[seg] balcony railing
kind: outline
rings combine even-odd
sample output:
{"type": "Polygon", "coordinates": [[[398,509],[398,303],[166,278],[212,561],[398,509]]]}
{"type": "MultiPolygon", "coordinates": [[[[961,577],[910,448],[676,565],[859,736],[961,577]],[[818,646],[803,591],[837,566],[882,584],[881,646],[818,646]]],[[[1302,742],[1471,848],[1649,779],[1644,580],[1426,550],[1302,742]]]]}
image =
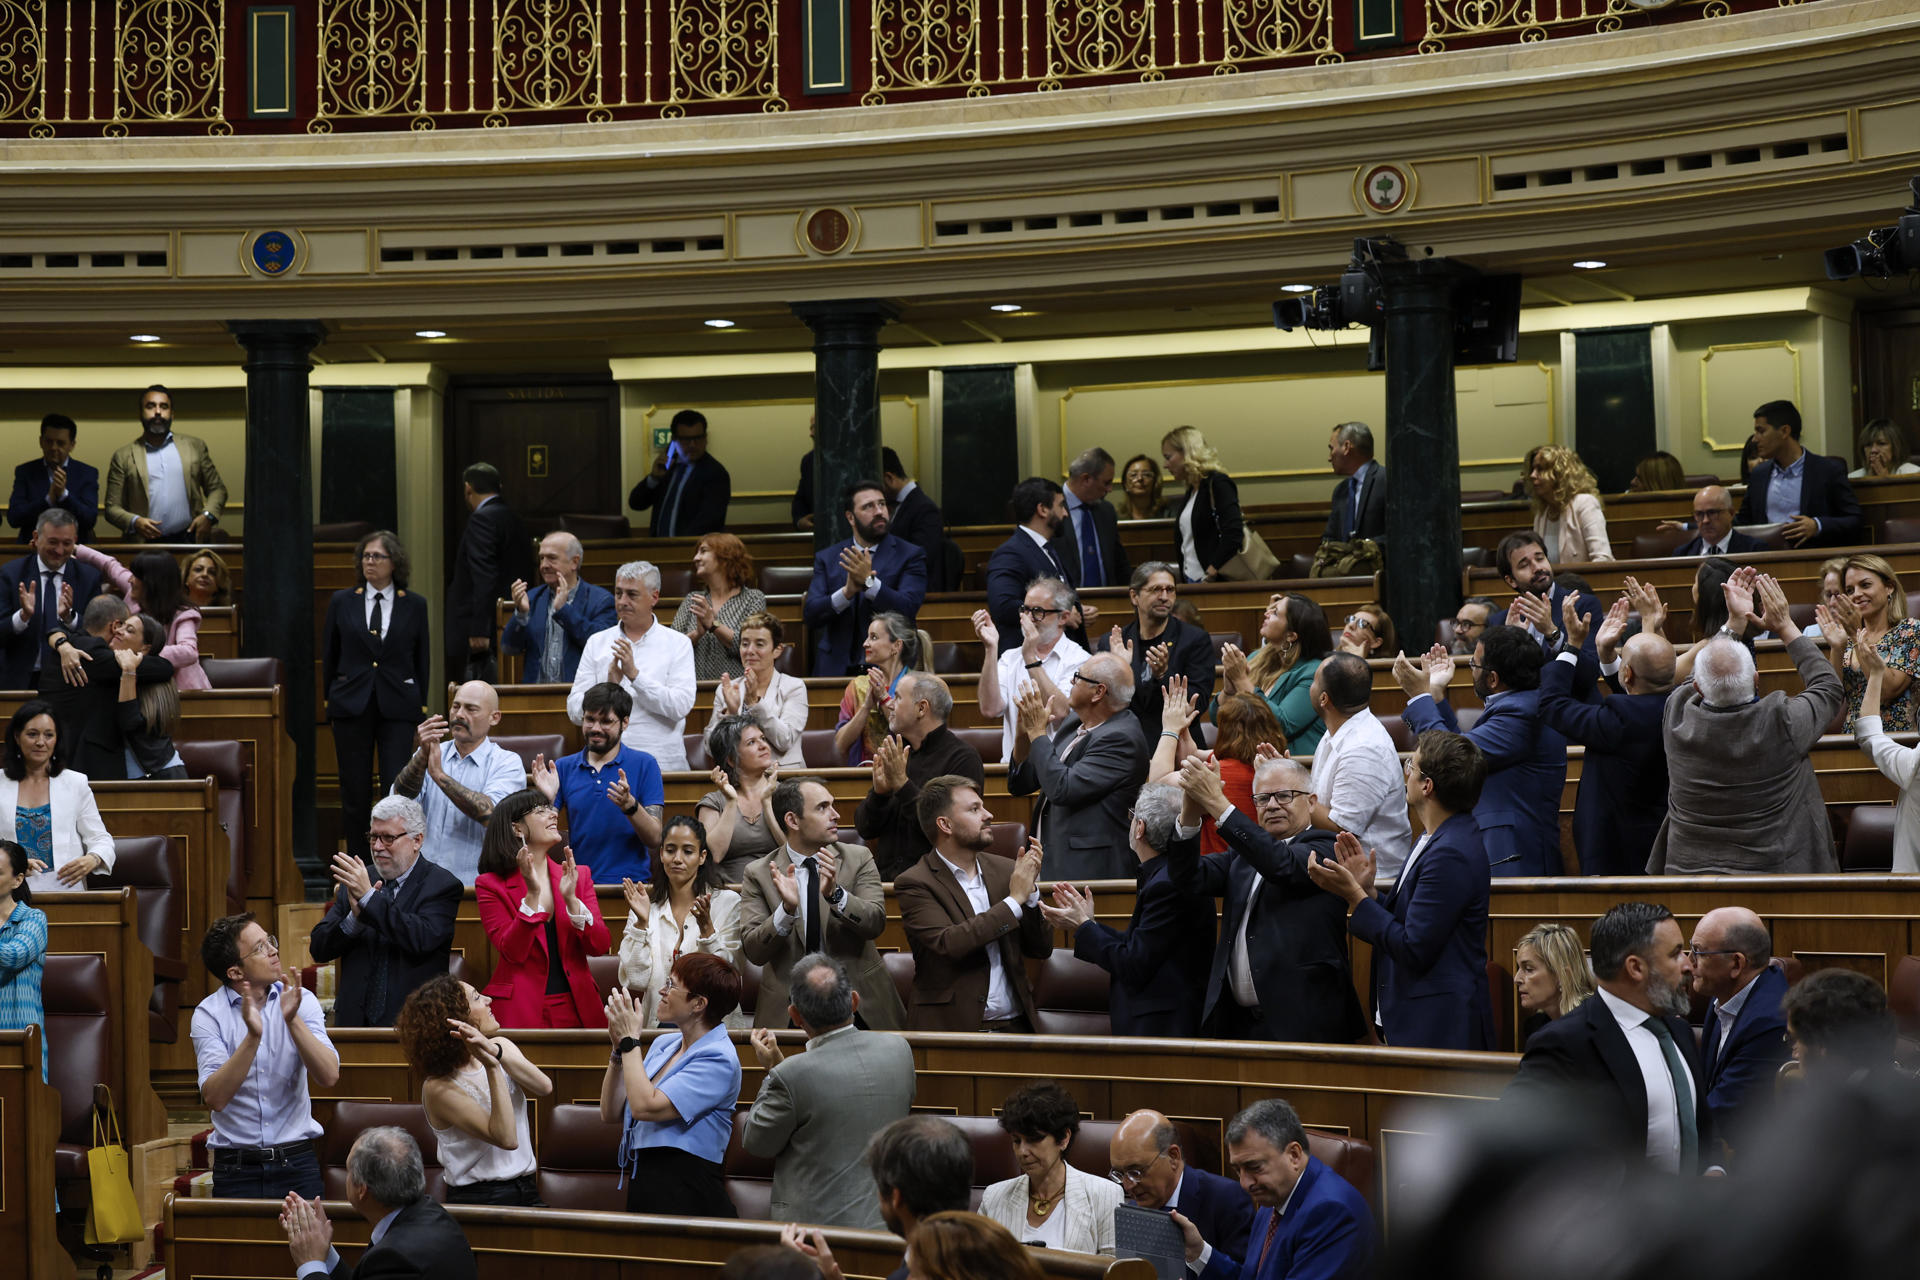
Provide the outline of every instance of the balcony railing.
{"type": "Polygon", "coordinates": [[[691,112],[776,111],[988,95],[1384,57],[1706,19],[1798,0],[1677,0],[1652,12],[1626,0],[303,0],[274,6],[214,0],[0,0],[0,137],[414,129],[677,117],[691,112]]]}

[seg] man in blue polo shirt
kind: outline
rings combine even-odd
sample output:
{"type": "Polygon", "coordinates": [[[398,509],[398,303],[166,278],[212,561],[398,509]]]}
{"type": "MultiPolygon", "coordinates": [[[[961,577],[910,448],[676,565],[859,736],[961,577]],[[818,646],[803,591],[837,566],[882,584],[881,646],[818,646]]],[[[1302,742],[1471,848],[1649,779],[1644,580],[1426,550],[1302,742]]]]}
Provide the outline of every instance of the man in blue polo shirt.
{"type": "Polygon", "coordinates": [[[586,689],[581,706],[585,750],[552,763],[536,756],[533,768],[533,784],[567,815],[569,845],[578,865],[591,869],[596,884],[618,884],[627,877],[643,885],[650,880],[650,850],[660,842],[664,809],[664,788],[661,770],[652,755],[625,745],[622,739],[632,712],[632,697],[621,684],[604,682],[586,689]]]}

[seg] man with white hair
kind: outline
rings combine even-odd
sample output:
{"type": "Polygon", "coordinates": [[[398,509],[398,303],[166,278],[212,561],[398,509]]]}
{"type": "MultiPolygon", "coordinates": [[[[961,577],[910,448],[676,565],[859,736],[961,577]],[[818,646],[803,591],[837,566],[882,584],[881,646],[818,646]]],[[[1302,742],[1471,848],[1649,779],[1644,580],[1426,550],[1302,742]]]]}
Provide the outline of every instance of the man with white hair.
{"type": "Polygon", "coordinates": [[[323,1276],[346,1280],[356,1275],[431,1277],[435,1280],[473,1280],[477,1273],[474,1257],[458,1223],[426,1191],[424,1164],[418,1145],[406,1130],[396,1127],[377,1127],[362,1131],[348,1154],[345,1199],[373,1229],[356,1265],[345,1263],[331,1244],[333,1231],[320,1198],[307,1200],[292,1192],[284,1199],[280,1220],[300,1280],[323,1276]]]}
{"type": "Polygon", "coordinates": [[[1665,703],[1664,738],[1671,782],[1667,817],[1655,840],[1646,869],[1651,874],[1831,873],[1839,870],[1824,800],[1808,754],[1844,704],[1843,686],[1833,667],[1792,621],[1784,592],[1772,577],[1760,575],[1750,590],[1738,576],[1725,587],[1730,616],[1753,618],[1760,628],[1782,637],[1806,687],[1791,698],[1778,690],[1759,698],[1752,653],[1726,632],[1711,638],[1695,656],[1691,683],[1677,690],[1665,703]]]}
{"type": "Polygon", "coordinates": [[[1003,742],[1000,760],[1009,762],[1015,736],[1017,695],[1024,683],[1038,687],[1054,715],[1064,714],[1068,699],[1063,691],[1070,685],[1074,674],[1088,658],[1088,650],[1064,632],[1077,601],[1072,587],[1061,578],[1041,577],[1029,582],[1017,615],[1021,635],[1019,643],[1001,652],[999,627],[987,609],[976,610],[971,621],[985,648],[978,690],[982,716],[1003,716],[1003,742]]]}
{"type": "Polygon", "coordinates": [[[568,715],[576,725],[582,723],[585,691],[603,681],[622,685],[633,699],[632,715],[622,739],[626,745],[654,756],[662,772],[688,769],[683,733],[686,718],[696,698],[696,676],[692,644],[685,635],[657,621],[654,611],[660,596],[660,570],[645,560],[624,563],[616,573],[614,596],[617,624],[590,637],[584,647],[567,702],[568,715]]]}
{"type": "Polygon", "coordinates": [[[1116,879],[1132,874],[1134,862],[1128,841],[1133,801],[1146,777],[1149,759],[1133,718],[1126,713],[1134,691],[1133,669],[1117,655],[1103,652],[1087,658],[1069,680],[1069,714],[1052,735],[1047,734],[1048,705],[1040,691],[1030,685],[1018,696],[1018,722],[1009,760],[1008,791],[1015,796],[1041,793],[1030,825],[1047,850],[1043,873],[1047,878],[1116,879]]]}
{"type": "Polygon", "coordinates": [[[510,589],[516,611],[501,632],[501,651],[526,654],[521,677],[522,684],[571,682],[577,672],[584,645],[591,636],[614,625],[616,617],[612,593],[580,578],[584,550],[574,534],[554,531],[540,541],[538,556],[539,583],[530,588],[524,580],[514,579],[510,589]]]}

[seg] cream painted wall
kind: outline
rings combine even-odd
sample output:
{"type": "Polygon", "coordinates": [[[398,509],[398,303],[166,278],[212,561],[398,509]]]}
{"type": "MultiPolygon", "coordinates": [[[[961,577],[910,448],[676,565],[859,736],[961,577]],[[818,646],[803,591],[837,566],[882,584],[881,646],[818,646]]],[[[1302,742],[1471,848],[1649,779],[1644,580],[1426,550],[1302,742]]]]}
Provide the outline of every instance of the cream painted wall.
{"type": "Polygon", "coordinates": [[[1667,445],[1688,472],[1712,472],[1728,478],[1737,475],[1740,452],[1751,432],[1753,410],[1767,400],[1792,399],[1803,413],[1803,442],[1817,451],[1852,459],[1852,412],[1848,324],[1820,314],[1706,320],[1670,325],[1667,445]]]}

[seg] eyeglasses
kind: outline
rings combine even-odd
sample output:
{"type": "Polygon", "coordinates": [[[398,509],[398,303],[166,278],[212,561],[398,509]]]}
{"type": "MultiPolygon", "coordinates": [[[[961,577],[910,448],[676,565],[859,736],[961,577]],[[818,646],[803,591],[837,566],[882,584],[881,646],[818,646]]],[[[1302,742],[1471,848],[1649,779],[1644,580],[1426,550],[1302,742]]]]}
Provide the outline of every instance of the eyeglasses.
{"type": "Polygon", "coordinates": [[[1475,631],[1486,625],[1484,621],[1456,616],[1453,620],[1453,625],[1456,633],[1475,631]]]}
{"type": "Polygon", "coordinates": [[[1081,682],[1098,687],[1104,687],[1106,682],[1093,679],[1084,675],[1078,671],[1075,671],[1070,679],[1075,682],[1081,682]]]}
{"type": "Polygon", "coordinates": [[[251,958],[263,955],[277,954],[279,950],[277,937],[269,935],[253,948],[246,952],[243,958],[251,958]]]}
{"type": "Polygon", "coordinates": [[[1163,1151],[1145,1166],[1136,1168],[1111,1169],[1108,1176],[1110,1180],[1124,1187],[1129,1187],[1140,1182],[1158,1161],[1168,1156],[1168,1152],[1163,1151]]]}
{"type": "Polygon", "coordinates": [[[385,561],[392,558],[385,553],[373,550],[367,550],[362,553],[360,557],[361,561],[366,562],[372,562],[385,561]]]}
{"type": "Polygon", "coordinates": [[[369,830],[367,834],[368,843],[373,846],[382,847],[388,847],[403,839],[411,837],[414,833],[404,831],[392,834],[381,833],[369,830]]]}
{"type": "Polygon", "coordinates": [[[1410,755],[1404,765],[1404,773],[1410,779],[1424,776],[1418,766],[1416,758],[1410,755]]]}
{"type": "Polygon", "coordinates": [[[1066,610],[1039,606],[1026,606],[1022,605],[1018,612],[1037,619],[1043,618],[1055,614],[1063,614],[1066,610]]]}
{"type": "Polygon", "coordinates": [[[1370,617],[1360,614],[1348,615],[1345,621],[1347,626],[1356,627],[1370,631],[1376,630],[1374,621],[1370,617]]]}
{"type": "Polygon", "coordinates": [[[1690,947],[1684,952],[1696,961],[1705,957],[1743,954],[1736,950],[1723,949],[1719,950],[1704,950],[1697,947],[1690,947]]]}
{"type": "Polygon", "coordinates": [[[1285,806],[1293,803],[1300,798],[1311,795],[1311,791],[1295,790],[1284,790],[1272,792],[1253,793],[1252,798],[1256,808],[1264,807],[1270,804],[1285,806]]]}
{"type": "Polygon", "coordinates": [[[1697,520],[1704,521],[1716,516],[1730,514],[1730,508],[1696,509],[1693,514],[1697,520]]]}

